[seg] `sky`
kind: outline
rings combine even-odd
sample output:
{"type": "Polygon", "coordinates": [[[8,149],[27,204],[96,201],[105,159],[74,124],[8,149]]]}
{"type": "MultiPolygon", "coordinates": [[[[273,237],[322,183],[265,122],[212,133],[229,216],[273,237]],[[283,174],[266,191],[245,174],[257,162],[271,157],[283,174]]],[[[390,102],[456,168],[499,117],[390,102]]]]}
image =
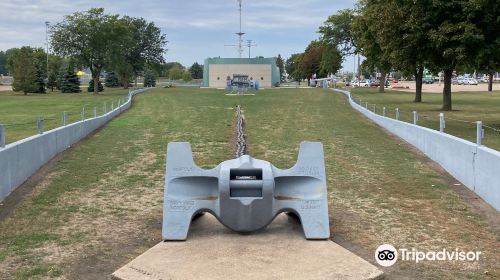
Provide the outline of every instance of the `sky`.
{"type": "MultiPolygon", "coordinates": [[[[95,7],[103,7],[107,13],[141,17],[154,22],[166,35],[168,42],[165,58],[168,62],[177,61],[189,67],[195,62],[202,64],[206,57],[238,57],[237,47],[224,45],[236,45],[239,28],[238,0],[209,0],[205,1],[193,0],[178,1],[168,0],[113,0],[109,1],[79,0],[68,1],[56,0],[1,0],[0,5],[0,50],[26,45],[45,48],[45,20],[53,24],[62,21],[65,15],[95,7]]],[[[291,54],[303,51],[310,41],[319,38],[318,28],[327,18],[338,10],[353,7],[356,0],[335,1],[314,0],[288,1],[284,0],[242,0],[242,30],[245,34],[242,40],[252,40],[251,56],[273,57],[279,54],[284,58],[288,58],[291,54]]],[[[353,71],[354,59],[349,56],[343,64],[345,70],[353,71]]],[[[248,48],[244,47],[243,57],[248,57],[248,48]]]]}

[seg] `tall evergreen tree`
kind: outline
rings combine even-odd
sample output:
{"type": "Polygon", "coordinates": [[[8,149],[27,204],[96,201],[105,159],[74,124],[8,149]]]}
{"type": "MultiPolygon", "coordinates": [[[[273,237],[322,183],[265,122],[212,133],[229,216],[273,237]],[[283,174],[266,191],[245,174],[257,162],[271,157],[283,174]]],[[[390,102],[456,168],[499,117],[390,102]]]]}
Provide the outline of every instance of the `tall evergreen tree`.
{"type": "Polygon", "coordinates": [[[146,69],[144,75],[144,87],[156,87],[156,76],[154,72],[150,69],[146,69]]]}
{"type": "Polygon", "coordinates": [[[78,76],[74,73],[75,72],[71,70],[69,71],[64,71],[61,78],[60,79],[59,89],[60,89],[62,93],[77,93],[81,92],[80,86],[80,82],[78,76]]]}
{"type": "Polygon", "coordinates": [[[36,68],[36,72],[34,82],[36,90],[34,91],[37,93],[46,93],[44,77],[44,71],[40,68],[42,68],[41,65],[37,65],[36,68]]]}
{"type": "MultiPolygon", "coordinates": [[[[26,46],[19,49],[12,50],[8,60],[8,66],[12,74],[14,80],[12,86],[14,91],[23,91],[26,96],[28,92],[32,93],[40,92],[42,87],[44,74],[39,65],[39,61],[36,57],[36,53],[38,50],[26,46]]],[[[42,92],[46,92],[44,88],[42,92]]]]}
{"type": "Polygon", "coordinates": [[[193,79],[202,79],[203,77],[203,66],[195,62],[190,68],[189,70],[193,79]]]}
{"type": "Polygon", "coordinates": [[[105,86],[113,88],[120,87],[120,82],[115,72],[111,71],[106,74],[105,82],[105,86]]]}
{"type": "Polygon", "coordinates": [[[280,72],[280,82],[282,82],[284,81],[285,73],[285,63],[283,59],[279,53],[276,59],[276,64],[280,72]]]}

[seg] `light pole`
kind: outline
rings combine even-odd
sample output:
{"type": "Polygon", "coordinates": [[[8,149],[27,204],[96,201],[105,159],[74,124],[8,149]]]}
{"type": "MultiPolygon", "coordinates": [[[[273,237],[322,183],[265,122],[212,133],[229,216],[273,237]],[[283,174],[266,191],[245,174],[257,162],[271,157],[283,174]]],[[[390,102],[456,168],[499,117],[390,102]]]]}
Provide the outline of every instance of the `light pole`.
{"type": "Polygon", "coordinates": [[[49,72],[49,51],[48,34],[48,30],[50,23],[49,21],[45,21],[46,29],[46,70],[47,82],[48,84],[49,72]]]}

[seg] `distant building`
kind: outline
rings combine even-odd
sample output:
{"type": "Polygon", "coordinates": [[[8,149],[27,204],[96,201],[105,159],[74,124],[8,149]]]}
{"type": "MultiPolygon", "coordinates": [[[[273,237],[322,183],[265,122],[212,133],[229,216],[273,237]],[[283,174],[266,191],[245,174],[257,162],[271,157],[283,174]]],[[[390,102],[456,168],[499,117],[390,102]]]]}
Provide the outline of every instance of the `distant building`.
{"type": "Polygon", "coordinates": [[[233,77],[233,75],[248,75],[249,79],[259,82],[259,88],[268,88],[276,86],[280,81],[280,75],[279,68],[277,67],[275,58],[208,58],[204,60],[203,82],[203,86],[213,88],[225,88],[226,86],[227,77],[233,77]]]}

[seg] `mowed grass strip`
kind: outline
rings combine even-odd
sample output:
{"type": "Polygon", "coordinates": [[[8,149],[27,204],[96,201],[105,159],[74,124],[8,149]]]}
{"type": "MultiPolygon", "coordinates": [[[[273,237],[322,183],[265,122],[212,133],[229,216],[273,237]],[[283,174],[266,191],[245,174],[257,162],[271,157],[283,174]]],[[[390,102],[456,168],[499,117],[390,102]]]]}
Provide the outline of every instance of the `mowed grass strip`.
{"type": "Polygon", "coordinates": [[[65,110],[68,114],[68,123],[76,122],[81,120],[80,112],[84,106],[86,119],[93,117],[93,108],[97,107],[97,115],[103,115],[103,103],[106,102],[108,112],[111,108],[112,101],[116,109],[118,100],[128,94],[128,90],[122,89],[107,88],[98,95],[93,95],[86,92],[86,88],[82,88],[82,93],[60,93],[59,91],[49,92],[46,94],[30,94],[26,96],[22,93],[8,92],[0,92],[0,124],[6,125],[6,142],[10,143],[37,134],[37,122],[38,116],[42,116],[44,120],[43,126],[45,131],[58,127],[62,125],[62,115],[65,110]]]}
{"type": "Polygon", "coordinates": [[[484,127],[485,136],[483,140],[483,144],[493,149],[500,150],[500,91],[488,92],[452,92],[453,111],[441,111],[442,101],[442,94],[438,93],[422,93],[423,103],[414,103],[414,93],[391,90],[388,90],[384,93],[378,93],[376,88],[355,88],[350,89],[354,96],[362,99],[362,105],[365,106],[365,101],[371,104],[367,107],[373,112],[373,104],[375,104],[376,112],[381,115],[384,105],[387,109],[387,116],[395,119],[395,109],[400,108],[400,120],[413,123],[413,111],[417,111],[419,117],[418,124],[432,129],[439,130],[439,113],[443,112],[445,117],[446,123],[445,132],[452,135],[468,140],[474,143],[476,142],[476,121],[482,121],[484,125],[491,127],[491,128],[484,127]]]}
{"type": "Polygon", "coordinates": [[[161,239],[160,232],[166,145],[171,141],[187,141],[191,143],[197,164],[208,169],[233,156],[230,144],[235,105],[242,104],[245,116],[251,155],[271,162],[281,168],[291,167],[295,163],[300,141],[322,141],[324,147],[329,190],[331,228],[333,239],[348,242],[357,253],[372,262],[374,249],[385,242],[400,248],[417,248],[424,251],[444,249],[481,250],[484,257],[476,263],[453,262],[398,262],[387,274],[418,279],[493,279],[499,276],[498,237],[487,225],[450,187],[451,183],[428,166],[404,144],[388,135],[375,125],[350,108],[345,97],[328,90],[312,89],[280,89],[259,91],[256,96],[226,96],[224,91],[174,88],[170,89],[156,89],[136,97],[132,108],[111,122],[105,128],[64,155],[57,165],[14,212],[10,217],[0,223],[0,277],[25,279],[44,278],[96,279],[105,277],[161,239]]]}

